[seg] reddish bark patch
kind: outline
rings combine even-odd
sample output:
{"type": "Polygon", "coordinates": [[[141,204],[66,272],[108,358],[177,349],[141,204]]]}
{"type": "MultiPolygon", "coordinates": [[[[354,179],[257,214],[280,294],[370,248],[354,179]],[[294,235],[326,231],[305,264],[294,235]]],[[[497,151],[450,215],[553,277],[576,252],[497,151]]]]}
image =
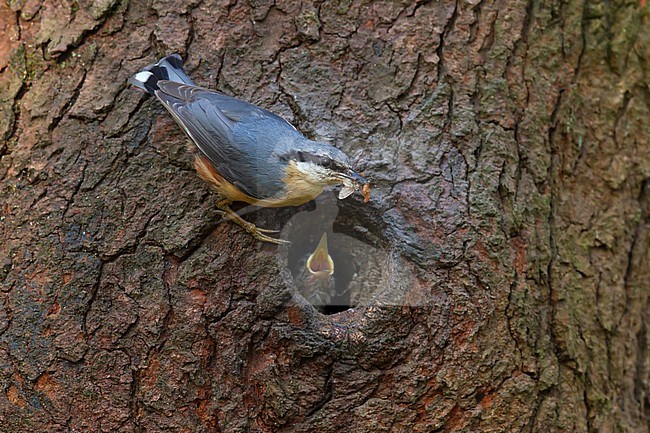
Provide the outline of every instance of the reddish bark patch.
{"type": "Polygon", "coordinates": [[[47,373],[43,373],[37,380],[34,385],[34,390],[41,392],[53,401],[58,397],[60,390],[60,385],[47,373]]]}
{"type": "Polygon", "coordinates": [[[158,378],[160,370],[160,362],[157,356],[153,355],[150,360],[149,364],[143,373],[142,377],[143,385],[146,385],[148,387],[153,387],[155,384],[158,378]]]}
{"type": "Polygon", "coordinates": [[[73,273],[64,273],[62,276],[62,280],[64,284],[69,284],[72,279],[74,275],[73,273]]]}
{"type": "Polygon", "coordinates": [[[7,391],[6,394],[7,399],[12,403],[22,408],[26,406],[27,402],[21,397],[20,392],[16,386],[12,385],[11,385],[7,391]]]}
{"type": "Polygon", "coordinates": [[[301,309],[296,306],[291,306],[288,310],[289,322],[295,325],[300,325],[304,323],[305,318],[304,314],[301,309]]]}
{"type": "Polygon", "coordinates": [[[46,316],[47,317],[58,315],[61,310],[61,307],[59,303],[55,301],[52,305],[48,310],[46,316]]]}
{"type": "Polygon", "coordinates": [[[494,397],[494,392],[489,388],[484,388],[477,391],[476,396],[479,404],[483,409],[487,409],[492,405],[494,397]]]}
{"type": "Polygon", "coordinates": [[[513,241],[516,253],[515,262],[515,268],[518,274],[523,274],[525,270],[526,264],[526,245],[525,240],[521,237],[516,237],[513,241]]]}
{"type": "Polygon", "coordinates": [[[4,35],[0,40],[0,71],[9,63],[9,61],[11,50],[19,43],[18,38],[18,32],[15,25],[16,19],[15,13],[11,11],[7,2],[2,2],[0,5],[0,33],[4,35]]]}
{"type": "Polygon", "coordinates": [[[195,304],[202,306],[205,304],[206,298],[206,294],[203,290],[197,289],[193,289],[190,291],[190,295],[193,302],[195,304]]]}
{"type": "Polygon", "coordinates": [[[457,430],[461,428],[466,424],[464,415],[465,413],[457,403],[450,412],[448,418],[446,425],[446,431],[452,431],[457,430]]]}

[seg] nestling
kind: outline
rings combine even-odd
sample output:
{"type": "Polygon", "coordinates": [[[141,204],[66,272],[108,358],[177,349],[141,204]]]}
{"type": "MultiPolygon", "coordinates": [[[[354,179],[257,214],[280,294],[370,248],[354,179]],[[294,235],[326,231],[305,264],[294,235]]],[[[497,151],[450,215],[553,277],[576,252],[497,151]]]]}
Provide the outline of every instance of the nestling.
{"type": "Polygon", "coordinates": [[[239,201],[262,207],[298,206],[313,199],[329,185],[343,184],[338,198],[345,198],[368,182],[353,169],[346,154],[331,145],[307,139],[286,120],[260,107],[215,91],[196,86],[184,71],[181,56],[173,54],[143,69],[129,79],[130,83],[155,96],[171,114],[196,146],[194,165],[200,177],[209,182],[222,197],[216,204],[225,216],[240,225],[259,240],[276,243],[287,242],[266,235],[276,231],[262,229],[244,220],[229,207],[232,202],[239,201]]]}
{"type": "Polygon", "coordinates": [[[336,293],[334,274],[334,262],[329,254],[327,240],[327,233],[323,233],[319,243],[314,252],[301,261],[298,265],[298,273],[294,280],[299,291],[311,304],[319,308],[329,305],[336,293]]]}

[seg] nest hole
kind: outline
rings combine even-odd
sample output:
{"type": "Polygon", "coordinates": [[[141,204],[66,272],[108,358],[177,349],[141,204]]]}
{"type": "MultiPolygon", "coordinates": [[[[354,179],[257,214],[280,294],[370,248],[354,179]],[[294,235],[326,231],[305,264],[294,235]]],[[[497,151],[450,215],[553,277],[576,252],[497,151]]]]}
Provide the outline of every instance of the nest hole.
{"type": "Polygon", "coordinates": [[[328,237],[328,250],[334,264],[334,284],[331,297],[327,302],[319,303],[311,302],[314,307],[323,314],[330,315],[345,311],[351,308],[369,304],[375,290],[380,286],[380,282],[368,277],[367,269],[382,268],[379,263],[386,254],[388,240],[384,238],[386,232],[382,225],[381,212],[360,200],[338,200],[333,196],[318,199],[298,208],[282,209],[277,212],[274,219],[287,221],[281,233],[282,238],[292,242],[284,250],[283,264],[288,268],[293,279],[292,284],[298,293],[301,293],[300,279],[306,268],[306,257],[313,253],[324,232],[328,237]]]}
{"type": "MultiPolygon", "coordinates": [[[[314,307],[322,313],[328,315],[339,313],[352,307],[350,297],[349,285],[357,270],[353,256],[331,240],[336,239],[336,233],[329,232],[329,253],[334,263],[334,285],[331,298],[327,303],[314,305],[314,307]]],[[[302,269],[305,265],[305,257],[312,253],[318,244],[323,233],[317,226],[308,233],[304,232],[294,235],[287,258],[287,265],[294,280],[294,285],[299,288],[302,269]]]]}

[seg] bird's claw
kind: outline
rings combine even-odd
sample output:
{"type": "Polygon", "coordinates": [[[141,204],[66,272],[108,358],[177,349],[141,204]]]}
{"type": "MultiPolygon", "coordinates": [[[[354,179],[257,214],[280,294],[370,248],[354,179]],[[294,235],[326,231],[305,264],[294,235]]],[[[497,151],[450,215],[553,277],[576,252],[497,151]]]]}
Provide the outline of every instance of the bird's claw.
{"type": "Polygon", "coordinates": [[[246,221],[238,215],[226,205],[220,202],[221,209],[217,211],[220,214],[226,219],[230,220],[238,224],[254,237],[259,240],[280,245],[285,244],[290,244],[291,242],[286,240],[274,238],[266,235],[265,233],[278,233],[280,230],[266,229],[257,227],[256,225],[250,222],[246,221]]]}
{"type": "Polygon", "coordinates": [[[248,222],[245,227],[245,229],[250,232],[248,233],[253,233],[253,231],[263,233],[279,233],[279,230],[267,229],[257,227],[255,224],[248,222]]]}
{"type": "Polygon", "coordinates": [[[279,245],[286,245],[291,244],[291,242],[287,240],[277,238],[273,238],[263,234],[258,231],[256,232],[250,233],[258,240],[276,244],[279,245]]]}
{"type": "Polygon", "coordinates": [[[282,240],[284,239],[273,238],[263,233],[277,233],[278,230],[265,229],[257,227],[254,223],[247,222],[241,226],[257,239],[263,241],[278,244],[290,244],[290,241],[282,240]]]}

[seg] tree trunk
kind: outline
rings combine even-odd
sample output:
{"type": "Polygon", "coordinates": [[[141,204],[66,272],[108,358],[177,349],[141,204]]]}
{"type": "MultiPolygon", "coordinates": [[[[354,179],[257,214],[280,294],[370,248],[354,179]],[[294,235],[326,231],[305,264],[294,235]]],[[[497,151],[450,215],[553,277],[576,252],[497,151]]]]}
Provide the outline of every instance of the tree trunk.
{"type": "Polygon", "coordinates": [[[650,431],[649,236],[650,120],[650,12],[645,0],[600,2],[518,1],[354,1],[235,0],[131,1],[10,0],[0,4],[0,159],[0,431],[5,432],[240,432],[452,432],[650,431]],[[294,241],[288,248],[259,243],[237,226],[220,220],[213,191],[194,174],[187,139],[159,103],[126,84],[128,76],[172,51],[180,53],[197,84],[248,100],[284,116],[309,137],[333,143],[353,157],[357,166],[372,182],[372,199],[366,205],[359,194],[339,201],[326,194],[317,203],[297,208],[259,210],[244,216],[294,241]],[[331,232],[337,284],[350,290],[342,306],[317,310],[297,294],[293,275],[300,260],[327,230],[331,232]]]}

